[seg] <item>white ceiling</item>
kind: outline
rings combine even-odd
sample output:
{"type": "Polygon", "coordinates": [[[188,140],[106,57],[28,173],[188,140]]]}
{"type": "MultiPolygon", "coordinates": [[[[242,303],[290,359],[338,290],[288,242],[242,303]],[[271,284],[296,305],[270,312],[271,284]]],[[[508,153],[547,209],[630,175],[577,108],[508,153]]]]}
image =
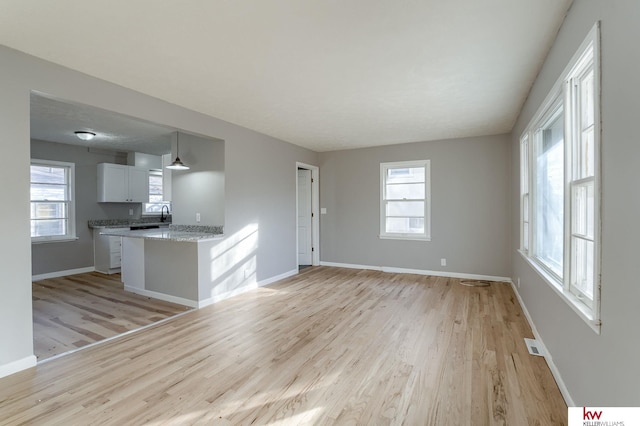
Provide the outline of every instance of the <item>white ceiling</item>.
{"type": "Polygon", "coordinates": [[[572,0],[419,0],[407,1],[375,0],[275,0],[269,1],[191,0],[187,1],[127,0],[92,1],[80,0],[0,0],[0,43],[68,67],[168,101],[318,151],[503,133],[509,132],[572,0]]]}
{"type": "Polygon", "coordinates": [[[175,129],[148,122],[89,106],[66,102],[35,94],[31,94],[31,113],[30,122],[31,138],[42,140],[89,147],[122,152],[139,152],[157,155],[169,153],[175,129]],[[88,131],[96,133],[96,137],[90,141],[83,141],[76,137],[74,131],[88,131]]]}

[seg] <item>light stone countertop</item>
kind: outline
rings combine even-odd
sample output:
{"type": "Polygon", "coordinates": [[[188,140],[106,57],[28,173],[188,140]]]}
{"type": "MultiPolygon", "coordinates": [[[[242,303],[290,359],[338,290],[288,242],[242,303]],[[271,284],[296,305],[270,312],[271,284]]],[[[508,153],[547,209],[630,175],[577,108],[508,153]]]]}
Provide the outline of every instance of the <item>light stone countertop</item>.
{"type": "Polygon", "coordinates": [[[133,219],[106,219],[88,220],[88,227],[92,229],[119,228],[127,228],[131,226],[142,226],[146,225],[165,226],[171,225],[172,223],[170,218],[162,222],[161,222],[159,217],[143,217],[145,218],[133,219]]]}
{"type": "Polygon", "coordinates": [[[211,232],[211,229],[222,230],[221,227],[177,226],[173,225],[168,228],[157,228],[137,230],[112,229],[106,228],[99,235],[118,236],[132,238],[139,238],[155,240],[160,240],[180,242],[193,242],[215,240],[224,238],[224,234],[211,232]]]}
{"type": "Polygon", "coordinates": [[[93,225],[89,227],[92,229],[113,229],[118,228],[127,229],[132,226],[158,226],[162,228],[168,228],[171,223],[163,222],[149,222],[137,223],[133,222],[135,223],[123,224],[99,225],[93,225]]]}

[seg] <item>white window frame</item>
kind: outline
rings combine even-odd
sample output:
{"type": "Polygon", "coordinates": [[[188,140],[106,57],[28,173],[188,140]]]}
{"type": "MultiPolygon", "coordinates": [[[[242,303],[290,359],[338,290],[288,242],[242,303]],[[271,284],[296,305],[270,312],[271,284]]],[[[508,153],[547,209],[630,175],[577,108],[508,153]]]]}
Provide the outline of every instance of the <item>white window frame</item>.
{"type": "MultiPolygon", "coordinates": [[[[35,244],[38,243],[47,243],[58,242],[75,241],[78,239],[76,235],[75,194],[75,163],[38,159],[31,159],[30,166],[40,166],[62,168],[66,169],[66,177],[68,189],[68,200],[65,200],[68,210],[68,220],[67,233],[64,235],[55,235],[31,237],[31,242],[35,244]]],[[[30,203],[44,200],[30,200],[30,203]]],[[[34,219],[30,218],[30,222],[34,219]]]]}
{"type": "Polygon", "coordinates": [[[591,30],[563,72],[521,136],[520,141],[520,173],[521,184],[520,199],[520,253],[549,285],[598,335],[601,329],[600,304],[601,285],[600,276],[600,202],[601,198],[600,173],[600,149],[601,139],[600,102],[600,46],[599,21],[591,30]],[[563,273],[561,277],[551,272],[535,255],[536,251],[534,238],[536,225],[535,208],[536,198],[534,181],[536,172],[534,151],[539,131],[558,107],[563,108],[564,120],[564,172],[563,273]],[[574,196],[575,189],[585,185],[593,185],[594,200],[593,223],[593,236],[587,237],[594,245],[593,262],[593,300],[577,289],[575,281],[574,240],[585,236],[575,234],[577,207],[574,196]],[[576,82],[590,70],[594,72],[593,162],[593,176],[576,176],[577,159],[581,155],[578,149],[577,138],[581,137],[580,121],[577,117],[580,110],[579,93],[576,89],[576,82]],[[528,234],[525,234],[526,224],[525,217],[529,218],[528,234]]]}
{"type": "MultiPolygon", "coordinates": [[[[563,256],[563,268],[559,273],[554,270],[551,265],[539,256],[535,232],[538,224],[536,218],[535,209],[538,196],[534,183],[537,179],[537,174],[538,170],[532,164],[537,158],[537,151],[541,138],[543,137],[542,130],[548,128],[550,123],[554,121],[561,115],[565,115],[562,93],[560,90],[552,98],[545,109],[543,114],[534,123],[534,125],[529,135],[530,144],[528,156],[529,160],[529,177],[528,182],[530,185],[529,189],[531,196],[529,206],[529,216],[531,225],[529,232],[529,249],[528,254],[531,259],[536,262],[538,267],[544,270],[546,274],[550,275],[556,283],[561,283],[565,275],[564,268],[566,265],[566,256],[563,256]]],[[[563,197],[564,203],[563,209],[565,218],[567,209],[566,202],[566,186],[565,184],[563,197]]],[[[562,145],[566,147],[566,139],[562,145]]],[[[566,148],[565,149],[565,163],[566,161],[566,148]]],[[[564,246],[564,233],[563,235],[563,248],[564,246]]]]}
{"type": "Polygon", "coordinates": [[[521,166],[520,173],[520,181],[521,185],[520,198],[520,251],[528,255],[531,242],[529,238],[530,237],[531,219],[529,207],[530,201],[530,192],[529,181],[530,177],[529,154],[529,136],[527,132],[520,138],[520,162],[521,166]]]}
{"type": "Polygon", "coordinates": [[[380,163],[380,229],[379,238],[384,239],[412,240],[423,241],[431,241],[431,222],[430,214],[431,210],[430,169],[430,160],[417,160],[415,161],[390,162],[380,163]],[[415,199],[415,201],[424,200],[424,233],[390,233],[386,232],[386,206],[388,201],[402,201],[400,200],[392,200],[386,198],[386,178],[388,169],[403,168],[417,168],[422,166],[425,170],[425,199],[415,199]]]}
{"type": "MultiPolygon", "coordinates": [[[[167,201],[164,201],[160,203],[143,203],[142,208],[142,216],[156,216],[160,213],[153,211],[149,211],[146,209],[150,206],[157,205],[163,206],[161,205],[166,205],[169,210],[169,215],[171,212],[171,202],[167,201]]],[[[163,172],[159,170],[150,170],[148,175],[148,179],[150,180],[152,176],[158,176],[162,177],[163,172]]],[[[164,182],[163,183],[163,198],[165,194],[164,182]]],[[[149,192],[151,191],[151,185],[149,181],[149,184],[149,192]]],[[[149,193],[149,199],[151,199],[151,194],[149,193]]]]}

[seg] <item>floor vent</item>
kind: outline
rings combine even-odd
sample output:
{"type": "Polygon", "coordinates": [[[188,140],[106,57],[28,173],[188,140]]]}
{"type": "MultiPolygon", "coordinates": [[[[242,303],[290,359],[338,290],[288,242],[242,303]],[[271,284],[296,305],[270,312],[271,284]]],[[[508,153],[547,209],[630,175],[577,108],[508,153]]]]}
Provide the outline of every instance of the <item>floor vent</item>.
{"type": "Polygon", "coordinates": [[[544,356],[543,350],[542,347],[537,340],[533,339],[525,338],[525,342],[529,352],[531,355],[540,356],[544,356]]]}

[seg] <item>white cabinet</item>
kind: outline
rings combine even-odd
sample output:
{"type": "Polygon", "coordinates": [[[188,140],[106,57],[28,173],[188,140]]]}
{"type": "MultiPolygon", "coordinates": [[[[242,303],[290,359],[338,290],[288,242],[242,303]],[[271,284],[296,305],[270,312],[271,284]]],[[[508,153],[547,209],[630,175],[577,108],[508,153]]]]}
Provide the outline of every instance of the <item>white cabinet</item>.
{"type": "Polygon", "coordinates": [[[128,167],[129,183],[129,200],[135,202],[141,202],[145,203],[149,202],[149,183],[148,170],[132,167],[128,167]]]}
{"type": "Polygon", "coordinates": [[[144,203],[148,202],[149,191],[148,170],[124,165],[105,163],[100,163],[97,169],[97,186],[98,202],[137,202],[144,203]]]}
{"type": "Polygon", "coordinates": [[[153,155],[144,153],[136,152],[129,152],[127,155],[127,164],[133,166],[140,168],[147,169],[162,169],[162,157],[158,155],[153,155]]]}
{"type": "MultiPolygon", "coordinates": [[[[94,229],[94,262],[95,270],[102,273],[109,274],[120,272],[121,268],[121,257],[122,252],[121,245],[121,237],[114,236],[100,235],[103,229],[94,229]]],[[[121,228],[124,230],[128,230],[130,228],[121,228]]]]}

